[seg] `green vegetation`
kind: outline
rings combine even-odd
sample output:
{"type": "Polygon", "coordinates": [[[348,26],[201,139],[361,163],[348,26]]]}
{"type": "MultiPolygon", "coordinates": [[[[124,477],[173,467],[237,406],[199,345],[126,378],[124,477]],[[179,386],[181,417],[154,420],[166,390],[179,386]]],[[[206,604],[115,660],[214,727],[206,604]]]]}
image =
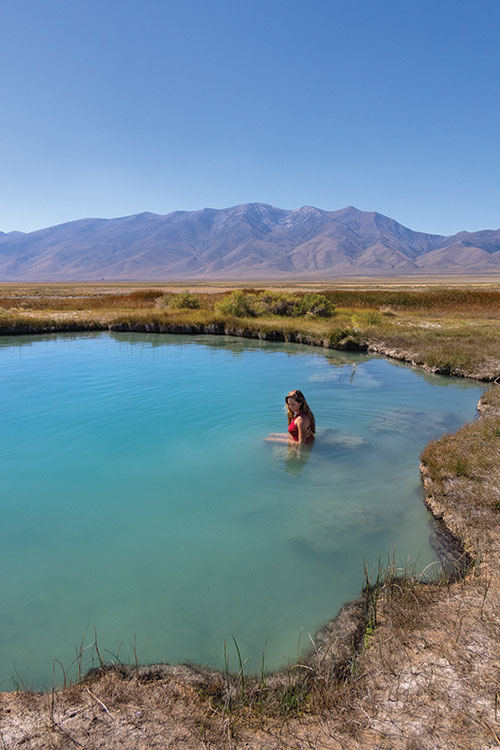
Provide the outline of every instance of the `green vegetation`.
{"type": "Polygon", "coordinates": [[[364,311],[357,312],[353,315],[353,319],[355,323],[361,327],[376,327],[381,326],[383,321],[381,313],[377,311],[373,310],[362,310],[364,311]]]}
{"type": "Polygon", "coordinates": [[[214,303],[214,310],[224,316],[231,316],[239,318],[248,317],[253,317],[257,315],[254,297],[244,293],[240,290],[236,290],[229,296],[224,297],[214,303]]]}
{"type": "Polygon", "coordinates": [[[296,295],[271,292],[265,292],[260,296],[259,303],[259,310],[262,316],[268,315],[291,316],[299,314],[299,300],[296,295]]]}
{"type": "Polygon", "coordinates": [[[274,315],[281,317],[297,317],[301,316],[320,317],[330,317],[334,312],[334,303],[323,294],[316,293],[294,294],[287,294],[272,292],[263,292],[245,293],[240,290],[235,290],[228,296],[214,302],[213,309],[223,315],[227,315],[239,318],[248,317],[263,317],[274,315]]]}
{"type": "Polygon", "coordinates": [[[162,306],[173,309],[198,309],[202,307],[202,303],[199,297],[187,291],[174,294],[164,294],[158,301],[159,306],[162,306]]]}

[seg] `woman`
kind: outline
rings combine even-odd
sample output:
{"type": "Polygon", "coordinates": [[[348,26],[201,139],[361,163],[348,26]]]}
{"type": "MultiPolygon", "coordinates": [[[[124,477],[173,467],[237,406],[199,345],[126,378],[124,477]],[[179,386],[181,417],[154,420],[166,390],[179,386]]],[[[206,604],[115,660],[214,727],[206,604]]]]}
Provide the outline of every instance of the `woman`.
{"type": "Polygon", "coordinates": [[[267,440],[273,442],[285,442],[291,444],[309,444],[314,441],[315,425],[314,415],[308,405],[304,396],[300,390],[296,389],[290,392],[285,398],[286,409],[288,422],[288,433],[271,433],[267,440]]]}

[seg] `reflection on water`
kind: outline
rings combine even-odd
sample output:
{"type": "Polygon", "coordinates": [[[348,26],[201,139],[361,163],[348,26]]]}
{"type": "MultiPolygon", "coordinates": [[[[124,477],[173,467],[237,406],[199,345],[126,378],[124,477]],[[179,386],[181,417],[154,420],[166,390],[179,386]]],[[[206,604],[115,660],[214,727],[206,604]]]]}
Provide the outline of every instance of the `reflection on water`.
{"type": "Polygon", "coordinates": [[[236,637],[248,670],[258,671],[266,641],[266,665],[270,670],[295,657],[300,629],[312,634],[347,601],[360,593],[364,560],[371,566],[396,551],[397,558],[423,568],[435,559],[433,525],[424,507],[418,468],[420,452],[431,439],[473,418],[481,389],[475,383],[435,376],[362,354],[338,353],[304,346],[212,336],[187,337],[150,334],[89,334],[0,338],[0,451],[1,491],[0,562],[2,569],[0,623],[0,685],[11,689],[14,666],[29,685],[51,684],[53,657],[67,666],[74,658],[74,646],[96,629],[102,648],[115,652],[121,642],[120,659],[133,660],[135,635],[139,661],[191,661],[223,667],[223,643],[236,637]],[[283,396],[297,386],[304,392],[317,420],[316,442],[299,447],[265,443],[265,435],[286,430],[283,396]]]}
{"type": "Polygon", "coordinates": [[[287,444],[272,444],[274,455],[277,460],[284,459],[284,468],[287,473],[297,476],[301,474],[310,457],[311,452],[314,448],[314,444],[300,444],[291,442],[287,444]]]}

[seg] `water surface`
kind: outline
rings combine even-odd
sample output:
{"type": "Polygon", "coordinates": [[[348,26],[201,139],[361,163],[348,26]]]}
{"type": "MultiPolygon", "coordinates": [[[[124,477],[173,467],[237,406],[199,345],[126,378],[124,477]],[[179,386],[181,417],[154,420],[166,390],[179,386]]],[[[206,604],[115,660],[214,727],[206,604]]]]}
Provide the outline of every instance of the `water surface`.
{"type": "MultiPolygon", "coordinates": [[[[0,403],[1,540],[0,689],[11,689],[20,675],[25,684],[38,688],[52,684],[54,657],[68,667],[81,643],[86,647],[97,636],[101,653],[133,662],[135,647],[139,661],[188,661],[223,667],[223,643],[236,637],[248,671],[259,671],[263,651],[267,669],[276,668],[295,658],[298,648],[348,600],[359,595],[365,559],[370,567],[394,554],[401,563],[420,570],[437,558],[430,542],[433,522],[423,506],[418,457],[428,441],[472,419],[482,389],[472,382],[435,376],[378,358],[226,337],[112,334],[0,338],[0,403]],[[303,389],[315,414],[318,430],[315,446],[301,457],[262,440],[268,433],[287,429],[282,400],[291,388],[303,389]]],[[[92,648],[83,655],[88,666],[92,648]]],[[[238,668],[233,649],[231,667],[238,668]]]]}

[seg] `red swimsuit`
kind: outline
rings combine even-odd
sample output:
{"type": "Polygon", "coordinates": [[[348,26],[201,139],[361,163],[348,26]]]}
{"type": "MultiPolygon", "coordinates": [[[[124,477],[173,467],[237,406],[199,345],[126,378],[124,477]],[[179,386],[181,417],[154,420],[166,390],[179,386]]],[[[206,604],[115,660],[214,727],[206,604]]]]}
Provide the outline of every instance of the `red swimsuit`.
{"type": "MultiPolygon", "coordinates": [[[[296,425],[296,421],[298,417],[304,415],[298,414],[290,423],[288,427],[288,431],[290,435],[295,442],[299,442],[298,431],[298,426],[296,425]]],[[[307,438],[305,442],[310,444],[314,439],[314,435],[310,434],[307,438]]]]}

